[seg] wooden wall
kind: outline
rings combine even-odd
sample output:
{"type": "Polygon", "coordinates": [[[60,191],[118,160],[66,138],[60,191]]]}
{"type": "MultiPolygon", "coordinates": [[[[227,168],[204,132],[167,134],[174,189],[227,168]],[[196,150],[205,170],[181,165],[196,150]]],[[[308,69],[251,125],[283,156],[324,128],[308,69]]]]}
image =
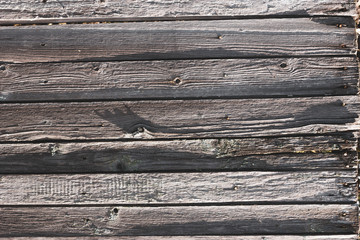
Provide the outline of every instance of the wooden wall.
{"type": "Polygon", "coordinates": [[[358,90],[359,71],[356,57],[357,45],[355,30],[357,11],[353,0],[267,0],[263,1],[175,0],[80,0],[0,0],[0,237],[8,239],[68,239],[115,239],[126,240],[163,239],[268,240],[292,239],[296,240],[357,239],[358,226],[357,183],[357,151],[360,105],[358,90]]]}

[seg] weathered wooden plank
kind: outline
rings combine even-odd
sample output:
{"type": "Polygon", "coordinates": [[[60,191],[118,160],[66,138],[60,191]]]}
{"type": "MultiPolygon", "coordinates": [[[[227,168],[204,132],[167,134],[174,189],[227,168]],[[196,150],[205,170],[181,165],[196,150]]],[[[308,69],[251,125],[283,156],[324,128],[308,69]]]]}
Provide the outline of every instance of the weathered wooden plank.
{"type": "Polygon", "coordinates": [[[357,156],[355,149],[356,143],[353,134],[348,133],[334,136],[325,136],[274,138],[217,139],[188,140],[154,141],[106,142],[71,143],[57,143],[53,142],[28,144],[0,144],[0,173],[83,173],[106,172],[134,172],[167,171],[242,170],[313,170],[318,169],[323,170],[346,169],[356,167],[357,156]]]}
{"type": "Polygon", "coordinates": [[[319,134],[359,130],[358,114],[360,110],[358,96],[340,96],[332,97],[294,98],[219,100],[186,100],[118,102],[94,102],[7,104],[1,104],[0,129],[0,141],[67,140],[134,139],[193,138],[271,136],[302,134],[319,134]]]}
{"type": "Polygon", "coordinates": [[[246,0],[239,2],[235,0],[225,1],[208,0],[188,1],[173,0],[164,2],[162,1],[149,1],[143,0],[123,1],[117,0],[95,1],[89,0],[81,1],[71,0],[59,1],[51,0],[35,2],[30,2],[23,0],[0,0],[0,23],[5,24],[21,22],[61,22],[115,20],[129,20],[133,18],[137,19],[161,17],[172,18],[208,16],[212,17],[225,16],[255,16],[278,15],[295,16],[318,15],[355,15],[355,5],[353,1],[347,0],[323,0],[319,1],[307,0],[298,1],[292,0],[283,1],[283,0],[256,2],[250,0],[246,0]],[[52,18],[61,18],[56,20],[52,18]]]}
{"type": "Polygon", "coordinates": [[[3,64],[0,68],[0,101],[8,102],[17,101],[85,100],[104,99],[139,99],[160,98],[228,97],[285,96],[343,95],[357,93],[358,66],[355,57],[347,58],[322,58],[244,59],[198,60],[156,61],[89,63],[48,63],[26,64],[3,64]]]}
{"type": "Polygon", "coordinates": [[[255,19],[208,21],[133,22],[129,23],[81,25],[34,26],[12,27],[0,27],[0,62],[18,62],[81,61],[141,60],[172,59],[269,57],[280,56],[354,55],[354,40],[355,36],[354,27],[354,20],[350,17],[323,17],[319,18],[299,18],[292,21],[288,19],[255,19]]]}
{"type": "Polygon", "coordinates": [[[47,174],[35,175],[2,175],[0,183],[0,205],[29,205],[64,204],[157,204],[161,203],[172,204],[219,203],[293,202],[332,203],[342,202],[355,203],[357,199],[356,170],[346,171],[274,172],[227,172],[205,173],[152,173],[130,174],[71,174],[51,175],[47,174]]]}
{"type": "Polygon", "coordinates": [[[102,236],[90,237],[92,236],[84,237],[18,237],[14,238],[10,237],[1,239],[5,240],[59,240],[92,240],[96,239],[105,240],[149,240],[147,239],[156,240],[188,240],[186,239],[195,240],[210,240],[208,239],[217,240],[282,240],[286,239],[299,240],[357,240],[358,236],[354,234],[350,235],[336,235],[314,236],[305,236],[287,235],[277,236],[271,235],[255,236],[251,235],[245,236],[124,236],[110,237],[102,236]]]}
{"type": "Polygon", "coordinates": [[[357,211],[357,205],[266,205],[244,206],[198,206],[176,207],[30,207],[0,207],[0,236],[5,237],[14,236],[89,236],[93,235],[110,236],[124,235],[128,236],[135,235],[175,235],[179,236],[194,235],[206,235],[287,234],[347,234],[356,233],[358,228],[357,211]]]}

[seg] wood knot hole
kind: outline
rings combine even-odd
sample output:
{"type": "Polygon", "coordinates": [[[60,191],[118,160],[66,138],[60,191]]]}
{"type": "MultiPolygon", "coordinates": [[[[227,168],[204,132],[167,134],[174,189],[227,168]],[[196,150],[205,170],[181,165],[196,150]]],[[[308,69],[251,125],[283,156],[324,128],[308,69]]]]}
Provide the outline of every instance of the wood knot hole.
{"type": "Polygon", "coordinates": [[[287,67],[287,64],[286,63],[282,63],[281,62],[280,67],[283,68],[287,67]]]}
{"type": "Polygon", "coordinates": [[[178,77],[176,77],[173,81],[174,83],[179,85],[180,83],[181,85],[182,80],[178,77]]]}

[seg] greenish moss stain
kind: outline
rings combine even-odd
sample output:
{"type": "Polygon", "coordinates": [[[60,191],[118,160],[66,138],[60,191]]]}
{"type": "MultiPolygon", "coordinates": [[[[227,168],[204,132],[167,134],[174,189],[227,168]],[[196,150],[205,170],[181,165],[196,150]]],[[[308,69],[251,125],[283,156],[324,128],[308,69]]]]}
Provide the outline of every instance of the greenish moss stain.
{"type": "Polygon", "coordinates": [[[128,155],[121,155],[119,161],[118,161],[120,165],[121,165],[123,169],[121,170],[126,170],[130,171],[137,170],[138,168],[139,161],[132,158],[128,155]]]}

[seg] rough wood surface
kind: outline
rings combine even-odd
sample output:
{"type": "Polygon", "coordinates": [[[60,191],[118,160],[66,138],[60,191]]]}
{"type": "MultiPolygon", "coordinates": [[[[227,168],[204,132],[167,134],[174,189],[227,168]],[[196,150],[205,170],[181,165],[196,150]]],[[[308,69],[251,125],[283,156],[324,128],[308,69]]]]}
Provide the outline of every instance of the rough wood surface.
{"type": "Polygon", "coordinates": [[[18,62],[90,61],[178,59],[211,58],[234,58],[288,56],[349,55],[354,56],[354,40],[355,36],[354,21],[351,17],[322,17],[320,18],[298,18],[291,21],[287,19],[255,19],[208,21],[131,22],[126,23],[79,25],[35,26],[5,27],[0,28],[0,62],[18,62]]]}
{"type": "Polygon", "coordinates": [[[358,236],[354,234],[350,235],[336,235],[314,236],[299,236],[291,235],[273,236],[269,235],[257,236],[130,236],[126,236],[108,237],[102,236],[90,237],[18,237],[14,238],[10,237],[6,238],[2,238],[2,240],[56,240],[118,240],[188,240],[186,239],[195,240],[210,240],[208,239],[217,240],[282,240],[286,239],[299,240],[358,240],[358,236]]]}
{"type": "Polygon", "coordinates": [[[180,236],[193,235],[216,235],[277,234],[347,234],[356,233],[358,228],[357,211],[357,205],[335,204],[331,205],[269,205],[247,206],[198,206],[176,207],[55,207],[0,207],[0,237],[33,236],[86,236],[93,235],[110,236],[123,235],[127,236],[136,235],[176,235],[180,236]]]}
{"type": "Polygon", "coordinates": [[[0,173],[85,173],[108,172],[134,172],[167,171],[242,170],[316,170],[322,170],[347,169],[355,167],[357,158],[355,149],[356,143],[353,134],[348,133],[339,135],[326,136],[273,138],[217,139],[153,141],[105,142],[73,143],[57,143],[53,142],[26,144],[0,144],[0,173]]]}
{"type": "Polygon", "coordinates": [[[51,175],[47,174],[37,175],[3,175],[0,179],[0,205],[29,205],[66,204],[168,204],[225,203],[288,202],[297,203],[311,202],[316,203],[333,203],[340,202],[355,203],[357,199],[356,170],[351,171],[269,172],[228,172],[206,173],[153,173],[131,174],[63,174],[51,175]]]}
{"type": "Polygon", "coordinates": [[[252,16],[281,15],[291,16],[322,15],[355,15],[355,5],[353,1],[347,0],[321,0],[319,1],[307,0],[298,1],[294,0],[277,0],[273,1],[269,0],[259,2],[248,0],[244,0],[240,2],[235,0],[226,1],[210,0],[194,0],[182,1],[178,0],[162,1],[153,1],[139,0],[127,1],[113,0],[99,1],[87,0],[83,1],[69,0],[56,1],[52,0],[34,2],[30,2],[25,0],[0,0],[0,23],[5,24],[23,22],[58,22],[116,20],[136,18],[175,17],[179,18],[184,17],[191,17],[208,16],[212,17],[223,16],[252,16]],[[52,18],[61,18],[56,20],[52,18]]]}
{"type": "Polygon", "coordinates": [[[302,134],[319,134],[359,130],[358,114],[360,110],[358,96],[331,97],[293,98],[222,100],[186,100],[119,102],[40,103],[18,104],[2,104],[0,120],[0,141],[64,140],[135,139],[191,138],[272,136],[302,134]]]}
{"type": "Polygon", "coordinates": [[[195,97],[206,98],[232,97],[234,98],[264,96],[303,96],[326,95],[344,95],[357,93],[358,69],[356,61],[353,57],[347,58],[316,58],[248,59],[194,60],[122,62],[86,63],[48,63],[26,64],[2,64],[0,72],[0,102],[23,101],[84,100],[110,99],[195,98],[195,97]]]}

